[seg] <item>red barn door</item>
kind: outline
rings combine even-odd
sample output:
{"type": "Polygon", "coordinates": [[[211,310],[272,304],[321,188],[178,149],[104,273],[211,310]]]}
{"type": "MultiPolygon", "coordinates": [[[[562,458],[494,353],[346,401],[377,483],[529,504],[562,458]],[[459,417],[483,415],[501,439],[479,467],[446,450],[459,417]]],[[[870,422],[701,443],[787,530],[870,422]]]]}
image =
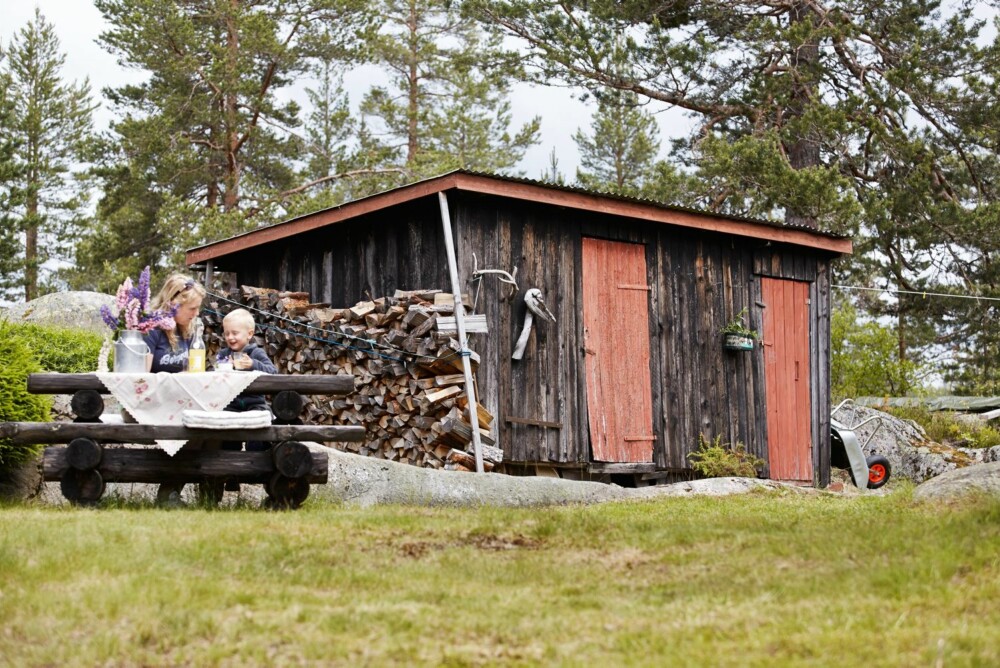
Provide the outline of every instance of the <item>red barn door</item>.
{"type": "Polygon", "coordinates": [[[809,283],[762,277],[761,284],[762,300],[765,306],[763,310],[763,341],[767,418],[768,450],[770,478],[777,480],[813,482],[809,338],[809,283]]]}
{"type": "Polygon", "coordinates": [[[648,307],[649,287],[647,283],[644,245],[638,244],[583,238],[582,265],[585,361],[589,426],[594,461],[605,462],[652,462],[653,442],[650,368],[648,307]]]}

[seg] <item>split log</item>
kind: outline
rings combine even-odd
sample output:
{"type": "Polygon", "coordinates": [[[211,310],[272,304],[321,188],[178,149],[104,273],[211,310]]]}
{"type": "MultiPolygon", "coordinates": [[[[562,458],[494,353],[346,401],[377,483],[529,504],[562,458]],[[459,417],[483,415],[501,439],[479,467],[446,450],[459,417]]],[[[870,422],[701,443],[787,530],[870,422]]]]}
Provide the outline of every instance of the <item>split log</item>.
{"type": "MultiPolygon", "coordinates": [[[[450,449],[446,457],[447,461],[457,463],[462,465],[471,471],[476,471],[476,463],[474,455],[468,453],[457,449],[450,449]]],[[[495,466],[494,462],[489,461],[484,458],[483,465],[484,471],[488,472],[493,470],[495,466]]]]}
{"type": "MultiPolygon", "coordinates": [[[[462,421],[459,408],[466,407],[462,352],[456,337],[443,328],[454,322],[454,304],[451,294],[435,289],[394,291],[393,296],[370,298],[345,308],[310,308],[273,321],[272,328],[265,313],[277,310],[286,294],[264,289],[243,289],[242,297],[247,306],[265,312],[258,320],[259,329],[264,335],[264,346],[282,374],[300,374],[327,377],[337,374],[354,379],[355,392],[342,398],[306,398],[300,415],[303,422],[320,425],[348,425],[364,430],[364,439],[344,442],[342,448],[365,455],[436,468],[458,465],[445,459],[449,449],[471,451],[471,427],[460,436],[449,419],[462,421]]],[[[480,403],[477,413],[477,426],[485,436],[483,448],[493,448],[493,460],[503,460],[490,435],[494,416],[480,403]]],[[[218,316],[210,315],[205,319],[211,340],[218,342],[218,316]]],[[[475,372],[480,355],[470,350],[469,360],[475,372]]],[[[485,321],[482,315],[471,314],[466,322],[485,321]]],[[[280,401],[271,399],[276,414],[280,412],[280,401]]],[[[296,296],[309,305],[308,294],[296,296]]]]}

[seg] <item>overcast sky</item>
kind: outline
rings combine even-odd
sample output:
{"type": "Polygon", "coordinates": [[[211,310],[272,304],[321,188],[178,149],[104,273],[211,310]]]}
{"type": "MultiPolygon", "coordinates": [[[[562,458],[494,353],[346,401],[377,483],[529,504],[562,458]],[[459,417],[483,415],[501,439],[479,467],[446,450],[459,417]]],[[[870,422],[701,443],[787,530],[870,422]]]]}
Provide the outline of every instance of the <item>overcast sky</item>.
{"type": "MultiPolygon", "coordinates": [[[[6,49],[14,34],[33,18],[34,8],[38,6],[47,20],[53,24],[67,58],[63,74],[64,79],[78,81],[89,78],[95,99],[103,105],[96,115],[95,126],[101,130],[106,129],[111,118],[103,103],[102,88],[132,81],[143,81],[142,72],[120,68],[114,57],[97,45],[96,39],[104,28],[104,19],[90,0],[0,0],[3,21],[0,25],[0,43],[6,49]]],[[[566,89],[520,85],[511,99],[514,121],[516,128],[536,115],[541,116],[541,144],[530,150],[520,166],[526,177],[537,178],[548,168],[550,152],[555,148],[561,172],[572,182],[579,158],[572,136],[578,128],[589,128],[591,111],[590,107],[572,98],[566,89]]],[[[344,79],[353,105],[357,105],[371,80],[371,72],[348,72],[344,79]]]]}

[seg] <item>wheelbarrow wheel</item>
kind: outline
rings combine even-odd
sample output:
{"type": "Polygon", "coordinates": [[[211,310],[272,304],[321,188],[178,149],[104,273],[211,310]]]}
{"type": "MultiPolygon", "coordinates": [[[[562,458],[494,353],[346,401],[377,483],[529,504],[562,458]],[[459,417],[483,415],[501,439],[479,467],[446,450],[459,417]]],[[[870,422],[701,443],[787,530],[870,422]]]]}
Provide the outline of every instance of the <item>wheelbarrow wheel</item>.
{"type": "Polygon", "coordinates": [[[880,455],[874,455],[867,458],[866,462],[869,470],[868,489],[878,489],[887,483],[891,473],[891,468],[889,460],[885,457],[880,455]]]}

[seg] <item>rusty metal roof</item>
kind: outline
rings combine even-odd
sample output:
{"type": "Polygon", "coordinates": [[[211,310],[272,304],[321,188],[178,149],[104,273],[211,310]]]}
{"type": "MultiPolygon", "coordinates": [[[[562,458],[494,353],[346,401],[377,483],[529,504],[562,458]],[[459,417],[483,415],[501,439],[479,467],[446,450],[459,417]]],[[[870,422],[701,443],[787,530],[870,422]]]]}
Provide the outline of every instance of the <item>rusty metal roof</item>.
{"type": "Polygon", "coordinates": [[[664,204],[647,199],[602,192],[530,179],[464,170],[457,170],[362,198],[188,250],[186,256],[187,265],[214,259],[407,202],[451,190],[480,193],[685,227],[781,242],[840,254],[851,252],[851,240],[845,236],[822,232],[800,225],[787,225],[770,221],[713,213],[701,210],[664,204]]]}

